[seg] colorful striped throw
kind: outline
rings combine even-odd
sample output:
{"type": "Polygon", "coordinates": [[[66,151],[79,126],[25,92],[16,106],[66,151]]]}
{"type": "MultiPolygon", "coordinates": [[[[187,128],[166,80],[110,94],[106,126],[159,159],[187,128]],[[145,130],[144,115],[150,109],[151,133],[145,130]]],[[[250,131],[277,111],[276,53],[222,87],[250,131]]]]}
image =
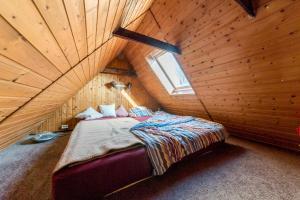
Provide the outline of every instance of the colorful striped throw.
{"type": "Polygon", "coordinates": [[[156,175],[162,175],[172,164],[177,162],[186,156],[207,147],[212,144],[218,142],[225,140],[227,133],[223,126],[220,124],[199,118],[196,118],[188,116],[179,116],[170,114],[163,112],[158,112],[151,118],[143,122],[136,125],[129,130],[142,140],[146,145],[148,154],[154,169],[153,174],[156,175]]]}
{"type": "Polygon", "coordinates": [[[138,107],[131,108],[129,111],[129,116],[132,117],[136,117],[151,116],[153,115],[153,112],[149,109],[145,107],[141,106],[136,106],[138,107]]]}

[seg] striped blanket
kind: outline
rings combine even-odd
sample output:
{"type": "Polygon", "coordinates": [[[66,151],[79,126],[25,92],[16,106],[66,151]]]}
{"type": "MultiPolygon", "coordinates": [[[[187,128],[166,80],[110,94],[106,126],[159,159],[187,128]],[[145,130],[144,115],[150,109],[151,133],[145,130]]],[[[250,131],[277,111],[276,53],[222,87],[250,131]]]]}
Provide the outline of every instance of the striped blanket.
{"type": "Polygon", "coordinates": [[[174,163],[178,162],[184,157],[190,154],[205,148],[214,143],[222,141],[226,138],[227,132],[221,124],[216,123],[199,118],[196,118],[188,116],[179,116],[170,114],[163,112],[159,112],[149,119],[132,127],[130,131],[142,140],[146,145],[147,151],[153,167],[153,175],[161,175],[174,163]]]}

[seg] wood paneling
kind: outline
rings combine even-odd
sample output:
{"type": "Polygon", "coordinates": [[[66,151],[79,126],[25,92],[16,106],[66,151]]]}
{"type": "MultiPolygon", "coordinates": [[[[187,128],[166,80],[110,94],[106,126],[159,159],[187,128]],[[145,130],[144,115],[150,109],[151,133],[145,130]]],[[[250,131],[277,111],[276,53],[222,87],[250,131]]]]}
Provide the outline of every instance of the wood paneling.
{"type": "Polygon", "coordinates": [[[9,1],[1,1],[0,13],[5,19],[7,21],[35,47],[59,69],[63,73],[67,71],[70,67],[69,63],[61,50],[54,37],[51,33],[47,25],[31,0],[13,0],[9,1]]]}
{"type": "Polygon", "coordinates": [[[296,129],[300,124],[300,53],[300,12],[300,2],[291,0],[263,0],[257,1],[257,14],[255,18],[251,18],[234,0],[219,0],[211,1],[199,0],[195,1],[191,0],[172,1],[158,0],[152,5],[151,10],[155,18],[155,20],[149,11],[137,31],[144,34],[164,40],[173,44],[178,44],[182,49],[182,55],[178,57],[182,64],[183,68],[197,95],[193,96],[169,96],[160,84],[158,80],[149,68],[144,57],[154,49],[132,42],[128,43],[125,53],[137,72],[139,78],[151,95],[157,99],[163,107],[170,111],[181,113],[203,115],[203,110],[198,102],[197,97],[202,100],[215,121],[223,123],[233,134],[291,149],[299,150],[300,137],[296,134],[296,129]]]}
{"type": "MultiPolygon", "coordinates": [[[[249,138],[299,150],[300,139],[295,130],[300,123],[300,53],[300,2],[293,0],[257,0],[257,16],[251,19],[244,10],[233,0],[186,0],[172,1],[158,0],[152,5],[152,0],[62,0],[14,0],[8,1],[0,0],[0,148],[7,146],[31,131],[44,120],[52,116],[58,116],[65,111],[71,115],[76,112],[68,109],[70,102],[64,103],[89,82],[95,82],[93,78],[125,48],[127,41],[113,37],[112,33],[118,26],[135,31],[139,25],[138,32],[180,46],[183,55],[177,57],[181,64],[197,95],[180,95],[170,96],[150,69],[145,58],[154,49],[131,41],[124,52],[134,67],[141,82],[149,93],[168,111],[180,114],[186,114],[209,118],[201,102],[202,101],[214,120],[223,123],[232,133],[249,138]],[[151,6],[151,12],[147,9],[151,6]]],[[[66,116],[62,115],[63,120],[58,120],[55,126],[66,120],[66,116]]],[[[104,95],[111,95],[108,91],[104,95]]]]}
{"type": "MultiPolygon", "coordinates": [[[[199,99],[196,95],[169,95],[165,88],[161,84],[159,80],[152,71],[147,62],[145,57],[152,52],[154,48],[144,45],[137,43],[130,42],[126,48],[124,52],[128,59],[134,67],[137,73],[138,77],[145,87],[149,92],[162,106],[165,110],[173,113],[180,114],[192,115],[202,117],[208,119],[210,118],[205,111],[199,99]]],[[[157,25],[154,21],[149,11],[138,29],[138,32],[142,32],[143,34],[148,35],[155,36],[157,39],[164,40],[164,38],[161,33],[157,25]]]]}
{"type": "Polygon", "coordinates": [[[131,100],[137,105],[146,106],[155,110],[159,107],[155,99],[150,96],[143,87],[136,77],[105,74],[99,74],[59,108],[54,112],[52,113],[52,117],[40,124],[33,132],[48,131],[59,131],[62,124],[68,124],[71,130],[78,121],[74,118],[78,113],[83,111],[90,106],[98,110],[98,106],[102,104],[115,104],[117,108],[119,105],[123,105],[127,110],[134,106],[131,102],[131,100]],[[120,81],[125,83],[132,82],[132,87],[130,91],[125,90],[127,95],[113,88],[109,88],[105,85],[113,81],[120,81]],[[130,101],[128,97],[131,99],[130,101]]]}
{"type": "Polygon", "coordinates": [[[126,41],[112,37],[112,31],[119,25],[134,31],[141,21],[144,15],[137,19],[132,17],[139,16],[147,10],[152,3],[152,0],[145,0],[139,1],[140,7],[127,8],[134,0],[110,0],[106,1],[90,0],[80,0],[76,1],[68,0],[15,0],[9,1],[1,0],[0,17],[0,149],[12,143],[30,131],[37,125],[51,116],[53,112],[78,91],[106,66],[115,56],[119,54],[126,45],[126,41]],[[138,14],[130,17],[125,21],[125,17],[129,16],[128,12],[138,14]],[[104,16],[109,15],[109,20],[104,16]]]}
{"type": "Polygon", "coordinates": [[[68,60],[72,66],[73,66],[79,62],[79,57],[77,51],[75,42],[73,38],[72,31],[69,22],[67,13],[65,12],[64,3],[62,0],[53,0],[49,1],[43,0],[34,0],[35,5],[37,6],[42,16],[46,22],[57,41],[60,45],[64,52],[68,60]]]}

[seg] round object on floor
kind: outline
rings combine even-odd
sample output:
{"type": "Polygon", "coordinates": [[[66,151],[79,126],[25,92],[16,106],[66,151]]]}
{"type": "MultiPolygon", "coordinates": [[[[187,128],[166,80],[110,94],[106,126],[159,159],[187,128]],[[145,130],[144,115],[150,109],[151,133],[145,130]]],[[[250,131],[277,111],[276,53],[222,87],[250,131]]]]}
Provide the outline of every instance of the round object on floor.
{"type": "Polygon", "coordinates": [[[58,135],[54,133],[50,132],[44,132],[46,133],[42,133],[34,135],[31,139],[34,141],[39,143],[42,142],[48,141],[53,139],[57,137],[58,135]]]}

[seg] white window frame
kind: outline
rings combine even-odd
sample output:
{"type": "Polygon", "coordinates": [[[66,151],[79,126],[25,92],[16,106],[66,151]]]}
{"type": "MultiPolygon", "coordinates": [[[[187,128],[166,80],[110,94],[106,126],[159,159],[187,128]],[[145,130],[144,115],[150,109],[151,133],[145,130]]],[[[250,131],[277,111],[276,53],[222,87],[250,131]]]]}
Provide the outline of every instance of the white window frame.
{"type": "Polygon", "coordinates": [[[168,74],[165,70],[164,68],[157,58],[158,57],[166,53],[168,53],[164,51],[156,51],[147,56],[147,60],[150,67],[153,72],[157,77],[160,81],[161,83],[171,96],[172,95],[182,95],[184,94],[195,95],[195,93],[185,73],[184,72],[180,63],[174,54],[172,52],[171,54],[175,60],[182,71],[188,83],[188,86],[180,87],[175,87],[175,86],[168,74]],[[160,69],[163,73],[163,74],[167,79],[169,83],[173,88],[173,89],[170,93],[167,89],[165,85],[161,80],[157,74],[152,68],[151,63],[153,61],[154,61],[157,63],[160,69]],[[151,61],[149,60],[153,60],[151,61]]]}

